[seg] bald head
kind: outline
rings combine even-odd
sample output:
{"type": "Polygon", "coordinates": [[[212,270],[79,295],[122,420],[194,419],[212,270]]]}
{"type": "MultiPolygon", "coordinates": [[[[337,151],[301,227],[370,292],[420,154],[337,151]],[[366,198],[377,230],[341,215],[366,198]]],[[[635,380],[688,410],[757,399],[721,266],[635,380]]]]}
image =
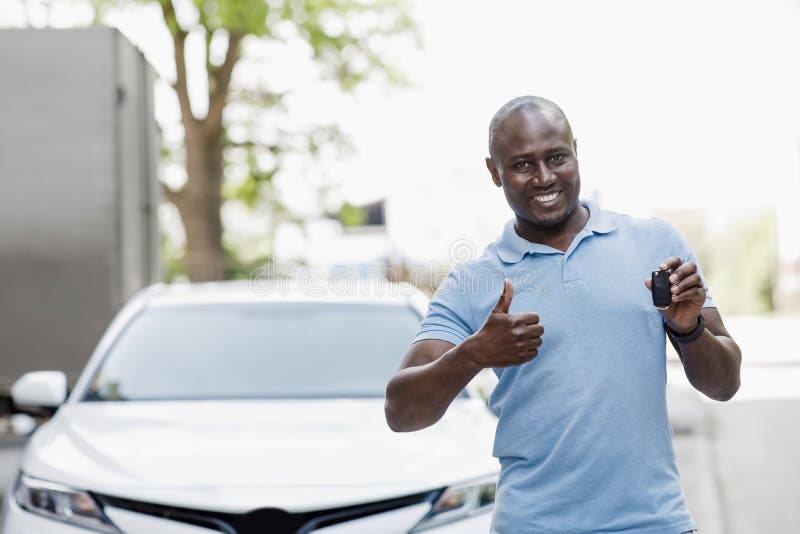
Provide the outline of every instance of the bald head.
{"type": "Polygon", "coordinates": [[[502,133],[504,124],[508,118],[522,112],[538,113],[544,115],[554,122],[560,122],[564,124],[571,135],[571,127],[562,109],[553,102],[541,97],[527,95],[514,98],[502,106],[495,114],[492,118],[490,123],[488,144],[490,155],[494,160],[495,156],[495,139],[498,134],[502,133]]]}

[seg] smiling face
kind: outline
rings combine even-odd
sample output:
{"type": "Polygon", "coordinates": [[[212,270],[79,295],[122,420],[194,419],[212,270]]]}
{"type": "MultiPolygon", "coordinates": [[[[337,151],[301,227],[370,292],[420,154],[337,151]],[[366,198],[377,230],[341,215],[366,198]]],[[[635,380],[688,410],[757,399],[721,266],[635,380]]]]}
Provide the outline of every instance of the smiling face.
{"type": "Polygon", "coordinates": [[[580,183],[576,146],[568,122],[562,117],[547,110],[529,109],[512,110],[500,123],[493,134],[491,149],[492,156],[486,159],[486,164],[491,173],[494,184],[503,188],[508,204],[517,216],[518,232],[524,226],[545,230],[567,226],[571,219],[580,216],[580,210],[576,210],[579,201],[580,183]]]}

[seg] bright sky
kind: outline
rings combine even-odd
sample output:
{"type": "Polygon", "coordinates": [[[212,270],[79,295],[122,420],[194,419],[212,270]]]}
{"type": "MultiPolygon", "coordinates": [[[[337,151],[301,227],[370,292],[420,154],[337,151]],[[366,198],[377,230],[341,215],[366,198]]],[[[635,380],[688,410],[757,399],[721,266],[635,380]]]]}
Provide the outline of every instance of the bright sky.
{"type": "Polygon", "coordinates": [[[504,101],[521,94],[538,94],[562,105],[578,138],[583,192],[598,191],[603,205],[613,210],[643,215],[662,208],[702,208],[722,219],[736,217],[740,211],[775,205],[787,197],[795,201],[800,193],[800,109],[797,96],[800,92],[800,5],[770,0],[758,3],[688,2],[657,3],[632,1],[600,2],[453,2],[435,1],[420,2],[418,13],[425,37],[425,50],[415,67],[419,90],[393,98],[388,106],[386,97],[362,104],[352,116],[352,129],[363,138],[359,160],[352,164],[353,173],[365,182],[383,182],[391,197],[398,242],[410,249],[429,236],[432,243],[467,236],[485,242],[492,239],[509,213],[501,193],[492,186],[483,163],[488,119],[504,101]]]}
{"type": "MultiPolygon", "coordinates": [[[[358,153],[329,170],[342,184],[343,196],[354,203],[387,196],[390,236],[400,251],[413,258],[445,257],[450,242],[465,237],[482,245],[494,239],[510,212],[500,191],[492,185],[484,165],[488,121],[496,109],[513,96],[533,93],[558,102],[570,118],[579,146],[583,194],[597,193],[604,208],[643,216],[660,209],[702,208],[717,225],[767,206],[779,207],[783,225],[800,228],[793,204],[800,195],[800,5],[791,0],[763,0],[759,2],[687,1],[660,3],[633,0],[597,1],[419,0],[414,7],[424,43],[421,50],[398,46],[391,59],[405,69],[415,86],[389,92],[378,86],[365,87],[354,97],[342,97],[323,84],[313,83],[314,69],[298,69],[298,56],[277,57],[270,71],[286,73],[280,83],[302,87],[288,102],[297,123],[338,122],[352,139],[358,153]]],[[[112,19],[144,52],[158,72],[171,76],[169,37],[158,23],[158,9],[129,11],[112,19]]],[[[300,179],[281,183],[287,201],[298,209],[308,208],[309,190],[300,179]]],[[[161,86],[157,110],[162,122],[177,113],[172,96],[161,86]]],[[[53,13],[53,23],[66,25],[74,13],[53,13]]],[[[800,247],[800,237],[783,234],[784,246],[800,247]]],[[[0,23],[13,20],[14,12],[7,10],[0,23]]],[[[238,76],[255,77],[257,72],[242,70],[238,76]]],[[[205,86],[194,83],[198,95],[205,86]]]]}

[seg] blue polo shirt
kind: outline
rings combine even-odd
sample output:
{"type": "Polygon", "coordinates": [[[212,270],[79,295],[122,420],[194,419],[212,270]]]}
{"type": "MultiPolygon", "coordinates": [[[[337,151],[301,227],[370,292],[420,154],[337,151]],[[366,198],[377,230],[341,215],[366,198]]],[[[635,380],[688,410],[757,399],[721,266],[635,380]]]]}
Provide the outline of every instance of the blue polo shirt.
{"type": "MultiPolygon", "coordinates": [[[[490,408],[498,417],[494,453],[501,465],[492,531],[501,534],[626,532],[642,534],[679,534],[696,529],[685,504],[675,459],[665,397],[666,375],[666,340],[663,321],[644,282],[663,260],[675,254],[685,261],[698,262],[683,238],[673,227],[659,218],[636,218],[600,209],[593,201],[581,200],[591,213],[585,228],[577,234],[566,252],[528,241],[516,234],[513,219],[507,222],[501,236],[486,248],[480,259],[456,265],[434,296],[415,340],[438,339],[458,344],[478,330],[501,296],[504,278],[510,278],[515,290],[509,313],[536,312],[545,330],[537,358],[520,366],[493,369],[500,381],[490,397],[490,408]]],[[[703,307],[715,306],[709,296],[703,307]]]]}

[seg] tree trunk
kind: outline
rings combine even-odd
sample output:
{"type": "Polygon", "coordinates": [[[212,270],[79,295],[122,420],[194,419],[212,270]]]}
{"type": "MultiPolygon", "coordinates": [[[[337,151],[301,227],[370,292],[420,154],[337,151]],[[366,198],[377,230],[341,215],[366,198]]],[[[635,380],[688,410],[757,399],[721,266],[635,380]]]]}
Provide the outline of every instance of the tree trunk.
{"type": "MultiPolygon", "coordinates": [[[[222,140],[223,136],[222,117],[232,73],[239,57],[240,33],[228,31],[228,47],[223,64],[213,70],[208,70],[209,84],[209,109],[205,119],[197,119],[192,113],[188,91],[185,52],[185,44],[188,33],[177,22],[172,0],[159,0],[165,21],[173,37],[176,80],[173,85],[180,105],[186,153],[187,182],[178,192],[164,187],[166,198],[175,204],[180,213],[186,236],[185,260],[188,277],[193,282],[198,282],[224,279],[225,263],[222,245],[222,228],[220,211],[222,202],[222,140]]],[[[206,58],[209,53],[210,39],[207,39],[206,58]]]]}
{"type": "Polygon", "coordinates": [[[185,260],[188,277],[193,282],[198,282],[224,279],[225,266],[222,245],[221,202],[221,186],[222,170],[220,145],[222,130],[217,128],[209,130],[202,128],[199,122],[185,129],[185,140],[188,181],[175,200],[183,223],[186,235],[186,247],[185,260]]]}

